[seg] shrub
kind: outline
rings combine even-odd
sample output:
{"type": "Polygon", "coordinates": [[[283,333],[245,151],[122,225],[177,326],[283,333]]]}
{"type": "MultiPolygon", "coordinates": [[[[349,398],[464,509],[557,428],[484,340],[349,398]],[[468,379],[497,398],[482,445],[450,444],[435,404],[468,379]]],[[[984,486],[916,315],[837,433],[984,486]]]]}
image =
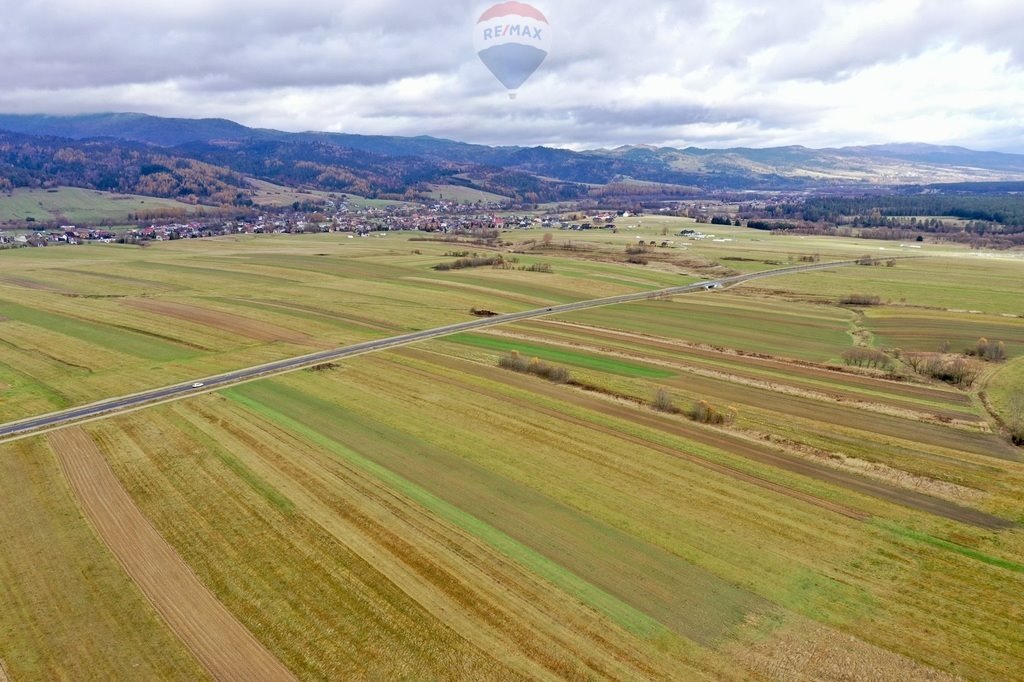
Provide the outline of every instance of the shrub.
{"type": "Polygon", "coordinates": [[[530,363],[520,355],[516,350],[510,353],[502,356],[498,360],[499,367],[510,370],[525,373],[530,363]]]}
{"type": "Polygon", "coordinates": [[[570,379],[570,375],[567,369],[559,366],[551,365],[536,358],[534,358],[529,364],[527,368],[527,372],[547,379],[556,383],[567,383],[570,379]]]}
{"type": "Polygon", "coordinates": [[[438,271],[444,271],[487,266],[502,267],[505,263],[505,259],[500,255],[488,257],[467,257],[461,258],[449,263],[440,263],[433,268],[438,271]]]}
{"type": "Polygon", "coordinates": [[[549,364],[537,358],[528,361],[518,352],[514,351],[500,357],[498,363],[500,367],[521,373],[532,374],[549,380],[556,383],[568,383],[572,378],[567,368],[549,364]]]}
{"type": "Polygon", "coordinates": [[[1001,341],[993,343],[989,342],[985,337],[979,339],[974,348],[969,348],[964,353],[969,356],[975,356],[990,362],[1001,362],[1006,360],[1006,355],[1005,344],[1001,341]]]}
{"type": "Polygon", "coordinates": [[[668,413],[674,413],[678,412],[672,396],[670,392],[663,388],[659,388],[655,393],[651,406],[655,410],[668,413]]]}
{"type": "Polygon", "coordinates": [[[946,382],[956,386],[967,388],[973,385],[979,374],[978,364],[962,356],[954,356],[938,353],[907,355],[907,362],[919,374],[946,382]]]}
{"type": "Polygon", "coordinates": [[[870,367],[875,368],[890,369],[893,364],[892,358],[882,351],[872,348],[856,347],[847,350],[842,355],[842,359],[846,365],[854,365],[862,367],[870,367]]]}
{"type": "Polygon", "coordinates": [[[688,416],[694,421],[701,423],[716,425],[721,425],[730,423],[735,420],[736,412],[735,408],[729,408],[727,411],[723,412],[705,400],[698,400],[691,409],[688,416]]]}
{"type": "Polygon", "coordinates": [[[1024,388],[1018,388],[1009,396],[1008,405],[1008,416],[1007,425],[1009,429],[1011,441],[1016,445],[1020,446],[1024,446],[1024,388]]]}
{"type": "Polygon", "coordinates": [[[853,293],[842,297],[841,296],[840,303],[846,305],[876,306],[881,304],[881,300],[880,296],[860,293],[853,293]]]}

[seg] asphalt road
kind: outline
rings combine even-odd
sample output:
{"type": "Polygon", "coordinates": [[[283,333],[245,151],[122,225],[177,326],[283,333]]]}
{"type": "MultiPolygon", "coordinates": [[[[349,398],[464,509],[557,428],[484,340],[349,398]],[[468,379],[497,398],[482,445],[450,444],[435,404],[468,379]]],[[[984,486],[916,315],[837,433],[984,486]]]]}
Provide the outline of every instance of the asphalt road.
{"type": "Polygon", "coordinates": [[[730,286],[753,280],[781,275],[853,265],[857,262],[851,261],[808,264],[719,279],[653,291],[629,294],[572,303],[479,319],[357,344],[287,359],[123,397],[111,399],[50,414],[0,425],[0,440],[27,435],[37,431],[49,430],[75,422],[132,410],[148,404],[180,399],[203,392],[241,382],[283,373],[364,353],[383,350],[443,336],[505,324],[521,320],[610,305],[639,301],[730,286]]]}

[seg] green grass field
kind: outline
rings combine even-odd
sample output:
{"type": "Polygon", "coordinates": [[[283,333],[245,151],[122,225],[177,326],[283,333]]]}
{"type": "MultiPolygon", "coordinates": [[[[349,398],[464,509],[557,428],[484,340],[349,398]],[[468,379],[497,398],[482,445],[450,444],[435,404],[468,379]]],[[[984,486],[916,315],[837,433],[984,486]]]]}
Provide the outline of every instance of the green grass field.
{"type": "Polygon", "coordinates": [[[849,334],[851,317],[846,311],[837,308],[827,309],[809,305],[746,297],[724,292],[716,292],[710,295],[679,297],[673,300],[636,303],[618,308],[595,309],[562,316],[565,321],[684,340],[693,343],[809,360],[824,361],[837,358],[841,352],[853,343],[849,334]]]}
{"type": "Polygon", "coordinates": [[[85,223],[94,224],[106,221],[126,221],[131,216],[142,215],[151,217],[185,215],[196,212],[197,207],[169,199],[113,193],[67,187],[50,190],[36,189],[16,189],[9,193],[0,193],[0,223],[26,223],[28,217],[43,223],[56,221],[66,224],[85,223]]]}
{"type": "Polygon", "coordinates": [[[454,185],[429,185],[429,191],[423,194],[437,200],[453,201],[460,203],[475,203],[479,202],[486,203],[490,202],[503,203],[509,201],[508,197],[470,188],[454,185]]]}
{"type": "MultiPolygon", "coordinates": [[[[933,258],[765,280],[727,290],[562,314],[357,357],[93,422],[81,428],[110,466],[118,484],[172,552],[272,657],[301,679],[1011,679],[1024,666],[1024,449],[1013,447],[984,403],[1002,411],[1021,382],[1021,319],[1011,316],[1015,298],[994,283],[1018,281],[1024,262],[944,250],[933,258]],[[858,343],[930,351],[936,343],[971,344],[980,335],[1005,342],[1014,360],[986,365],[984,379],[967,391],[915,376],[901,365],[894,374],[842,365],[842,353],[858,343]],[[558,384],[498,367],[501,355],[514,352],[567,368],[575,382],[558,384]],[[699,400],[734,416],[726,424],[696,422],[687,413],[699,400]],[[836,303],[850,291],[881,295],[884,304],[861,311],[836,303]],[[652,399],[662,389],[678,411],[653,410],[652,399]]],[[[552,273],[480,268],[447,272],[432,269],[457,245],[409,239],[411,234],[350,241],[338,235],[257,235],[129,247],[109,245],[0,252],[0,421],[363,340],[472,319],[471,308],[505,312],[695,281],[718,268],[776,268],[811,252],[825,260],[863,252],[859,241],[779,237],[728,227],[730,241],[684,245],[668,236],[691,222],[646,217],[635,231],[654,241],[673,239],[647,267],[623,262],[624,248],[637,240],[626,228],[579,236],[556,232],[552,248],[531,248],[539,232],[508,233],[520,262],[551,264],[552,273]]],[[[66,453],[42,436],[0,444],[0,661],[10,679],[200,679],[210,671],[115,558],[132,546],[117,547],[93,525],[84,496],[102,505],[105,491],[70,487],[66,453]]]]}
{"type": "Polygon", "coordinates": [[[994,408],[1005,422],[1013,428],[1018,426],[1024,430],[1024,359],[1019,358],[996,369],[992,374],[986,386],[986,390],[994,408]]]}

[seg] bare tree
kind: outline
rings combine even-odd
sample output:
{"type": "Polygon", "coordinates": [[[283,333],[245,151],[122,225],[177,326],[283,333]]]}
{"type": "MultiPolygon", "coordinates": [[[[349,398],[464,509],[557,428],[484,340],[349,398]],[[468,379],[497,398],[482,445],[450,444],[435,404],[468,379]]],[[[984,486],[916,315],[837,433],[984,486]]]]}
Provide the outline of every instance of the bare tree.
{"type": "Polygon", "coordinates": [[[1024,445],[1024,388],[1016,388],[1011,393],[1007,401],[1007,422],[1010,432],[1011,438],[1016,445],[1024,445]]]}
{"type": "Polygon", "coordinates": [[[651,405],[654,409],[662,412],[673,413],[677,412],[671,393],[667,390],[663,388],[659,388],[656,392],[651,405]]]}

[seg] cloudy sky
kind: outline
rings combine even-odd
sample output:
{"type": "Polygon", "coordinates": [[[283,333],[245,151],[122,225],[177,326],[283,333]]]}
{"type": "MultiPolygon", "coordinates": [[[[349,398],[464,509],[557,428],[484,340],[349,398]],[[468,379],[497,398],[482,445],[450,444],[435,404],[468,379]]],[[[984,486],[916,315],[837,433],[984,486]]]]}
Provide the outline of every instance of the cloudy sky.
{"type": "Polygon", "coordinates": [[[289,130],[327,130],[371,134],[432,135],[491,144],[545,144],[581,148],[639,144],[722,147],[800,144],[816,147],[903,141],[958,144],[983,149],[1024,152],[1024,3],[1019,0],[636,0],[612,3],[554,0],[533,2],[550,20],[551,55],[513,100],[477,58],[473,44],[473,24],[490,4],[457,0],[170,0],[0,0],[0,111],[7,113],[74,113],[128,111],[183,117],[226,117],[248,125],[289,130]]]}

